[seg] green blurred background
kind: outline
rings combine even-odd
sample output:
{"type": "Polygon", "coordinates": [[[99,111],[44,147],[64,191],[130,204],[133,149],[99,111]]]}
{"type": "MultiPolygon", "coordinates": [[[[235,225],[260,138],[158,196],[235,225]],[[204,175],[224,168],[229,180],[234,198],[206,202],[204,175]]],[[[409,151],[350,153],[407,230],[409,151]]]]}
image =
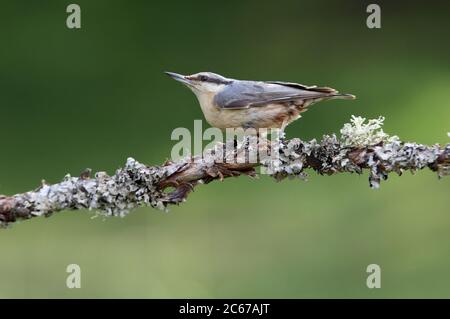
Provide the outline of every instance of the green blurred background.
{"type": "MultiPolygon", "coordinates": [[[[264,3],[260,1],[161,1],[76,1],[82,8],[82,29],[72,31],[65,26],[67,1],[0,1],[0,135],[2,142],[0,161],[0,194],[13,194],[35,188],[43,178],[55,184],[67,173],[77,174],[87,167],[112,173],[131,156],[146,164],[160,164],[169,156],[173,144],[169,136],[175,127],[193,128],[193,120],[204,118],[193,94],[163,74],[165,70],[188,74],[206,70],[241,79],[281,80],[329,86],[358,96],[357,101],[332,101],[315,106],[287,130],[288,136],[309,139],[339,130],[352,114],[370,117],[386,116],[385,130],[404,139],[428,144],[449,142],[450,120],[450,17],[448,1],[429,1],[415,4],[382,2],[382,29],[366,28],[366,1],[301,1],[264,3]]],[[[323,177],[311,173],[308,183],[297,180],[276,183],[266,175],[256,181],[243,177],[198,187],[186,203],[165,213],[149,208],[140,208],[125,218],[92,219],[93,212],[61,212],[48,219],[37,218],[0,231],[0,297],[77,297],[178,298],[255,297],[288,298],[319,297],[369,298],[390,297],[450,297],[450,179],[438,180],[434,173],[425,170],[414,175],[392,176],[376,191],[369,188],[366,174],[323,177]],[[374,262],[382,268],[382,288],[371,290],[366,287],[366,267],[374,262]],[[66,289],[67,264],[80,264],[82,272],[82,289],[66,289]]]]}

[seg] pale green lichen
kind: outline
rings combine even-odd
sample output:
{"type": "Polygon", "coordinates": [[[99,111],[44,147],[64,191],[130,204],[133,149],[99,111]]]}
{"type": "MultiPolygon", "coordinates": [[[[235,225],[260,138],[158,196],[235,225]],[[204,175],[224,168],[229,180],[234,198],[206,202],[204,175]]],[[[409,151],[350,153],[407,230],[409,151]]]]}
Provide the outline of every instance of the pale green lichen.
{"type": "Polygon", "coordinates": [[[382,127],[384,123],[384,117],[381,116],[377,119],[369,119],[366,123],[366,118],[361,117],[352,115],[350,123],[346,123],[340,131],[341,135],[341,145],[348,147],[358,147],[372,145],[376,145],[380,143],[391,143],[399,140],[398,136],[391,136],[387,134],[383,131],[382,127]]]}

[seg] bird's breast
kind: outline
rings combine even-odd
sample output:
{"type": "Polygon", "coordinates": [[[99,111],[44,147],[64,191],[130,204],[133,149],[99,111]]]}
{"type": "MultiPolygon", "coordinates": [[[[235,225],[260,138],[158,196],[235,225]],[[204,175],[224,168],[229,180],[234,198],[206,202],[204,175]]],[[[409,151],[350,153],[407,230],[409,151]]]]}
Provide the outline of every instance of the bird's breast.
{"type": "Polygon", "coordinates": [[[284,105],[276,104],[271,104],[264,106],[239,109],[222,109],[214,105],[212,95],[208,98],[199,99],[200,105],[206,120],[210,125],[221,129],[242,127],[247,128],[280,128],[284,122],[290,122],[300,117],[297,111],[293,111],[284,105]]]}
{"type": "Polygon", "coordinates": [[[211,126],[218,127],[217,125],[220,123],[221,113],[221,109],[220,109],[215,105],[213,101],[214,99],[214,94],[210,93],[212,94],[207,94],[197,95],[198,100],[206,120],[211,126]]]}

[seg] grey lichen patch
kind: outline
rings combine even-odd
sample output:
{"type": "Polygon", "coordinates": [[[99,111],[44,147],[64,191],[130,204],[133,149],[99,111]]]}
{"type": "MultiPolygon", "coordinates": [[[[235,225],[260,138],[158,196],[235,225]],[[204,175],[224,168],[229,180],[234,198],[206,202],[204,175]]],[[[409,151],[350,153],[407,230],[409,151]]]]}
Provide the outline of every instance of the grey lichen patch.
{"type": "Polygon", "coordinates": [[[308,176],[304,169],[311,168],[320,174],[330,175],[339,172],[353,172],[362,173],[362,168],[349,159],[350,148],[343,148],[335,135],[325,135],[319,143],[314,139],[308,142],[295,138],[286,142],[281,142],[278,148],[279,152],[279,157],[274,160],[268,160],[261,164],[266,165],[273,177],[279,181],[287,177],[297,177],[303,180],[308,176]]]}
{"type": "Polygon", "coordinates": [[[396,141],[391,143],[373,147],[374,152],[369,156],[368,163],[370,164],[371,170],[370,180],[373,187],[378,188],[380,180],[387,178],[387,173],[394,172],[400,175],[407,170],[414,172],[430,166],[431,164],[436,163],[437,160],[443,153],[439,145],[429,146],[413,143],[403,143],[396,141]]]}
{"type": "Polygon", "coordinates": [[[161,181],[178,169],[177,165],[157,167],[149,167],[136,161],[129,157],[124,167],[116,171],[113,176],[109,176],[104,172],[95,173],[95,178],[65,176],[62,182],[52,185],[43,184],[38,190],[29,192],[15,196],[16,208],[24,211],[28,211],[31,216],[48,216],[54,212],[69,209],[85,209],[94,210],[105,216],[125,216],[133,208],[144,205],[150,206],[160,209],[164,209],[164,192],[157,187],[161,181]]]}

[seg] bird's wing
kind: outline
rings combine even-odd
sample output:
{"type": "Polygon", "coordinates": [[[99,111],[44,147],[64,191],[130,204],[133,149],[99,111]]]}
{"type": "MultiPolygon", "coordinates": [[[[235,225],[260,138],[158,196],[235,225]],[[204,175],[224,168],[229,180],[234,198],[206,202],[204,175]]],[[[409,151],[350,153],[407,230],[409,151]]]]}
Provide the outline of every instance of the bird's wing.
{"type": "Polygon", "coordinates": [[[338,92],[334,89],[329,87],[319,87],[315,85],[313,86],[307,86],[302,84],[290,82],[272,81],[267,81],[264,83],[269,83],[276,84],[288,87],[304,90],[320,92],[327,93],[336,93],[338,92]]]}
{"type": "Polygon", "coordinates": [[[215,104],[220,108],[225,109],[239,109],[262,106],[275,103],[281,103],[298,100],[312,99],[336,95],[337,91],[333,89],[324,87],[310,87],[296,83],[280,82],[265,82],[243,81],[236,81],[229,85],[221,92],[217,94],[214,100],[215,104]]]}

